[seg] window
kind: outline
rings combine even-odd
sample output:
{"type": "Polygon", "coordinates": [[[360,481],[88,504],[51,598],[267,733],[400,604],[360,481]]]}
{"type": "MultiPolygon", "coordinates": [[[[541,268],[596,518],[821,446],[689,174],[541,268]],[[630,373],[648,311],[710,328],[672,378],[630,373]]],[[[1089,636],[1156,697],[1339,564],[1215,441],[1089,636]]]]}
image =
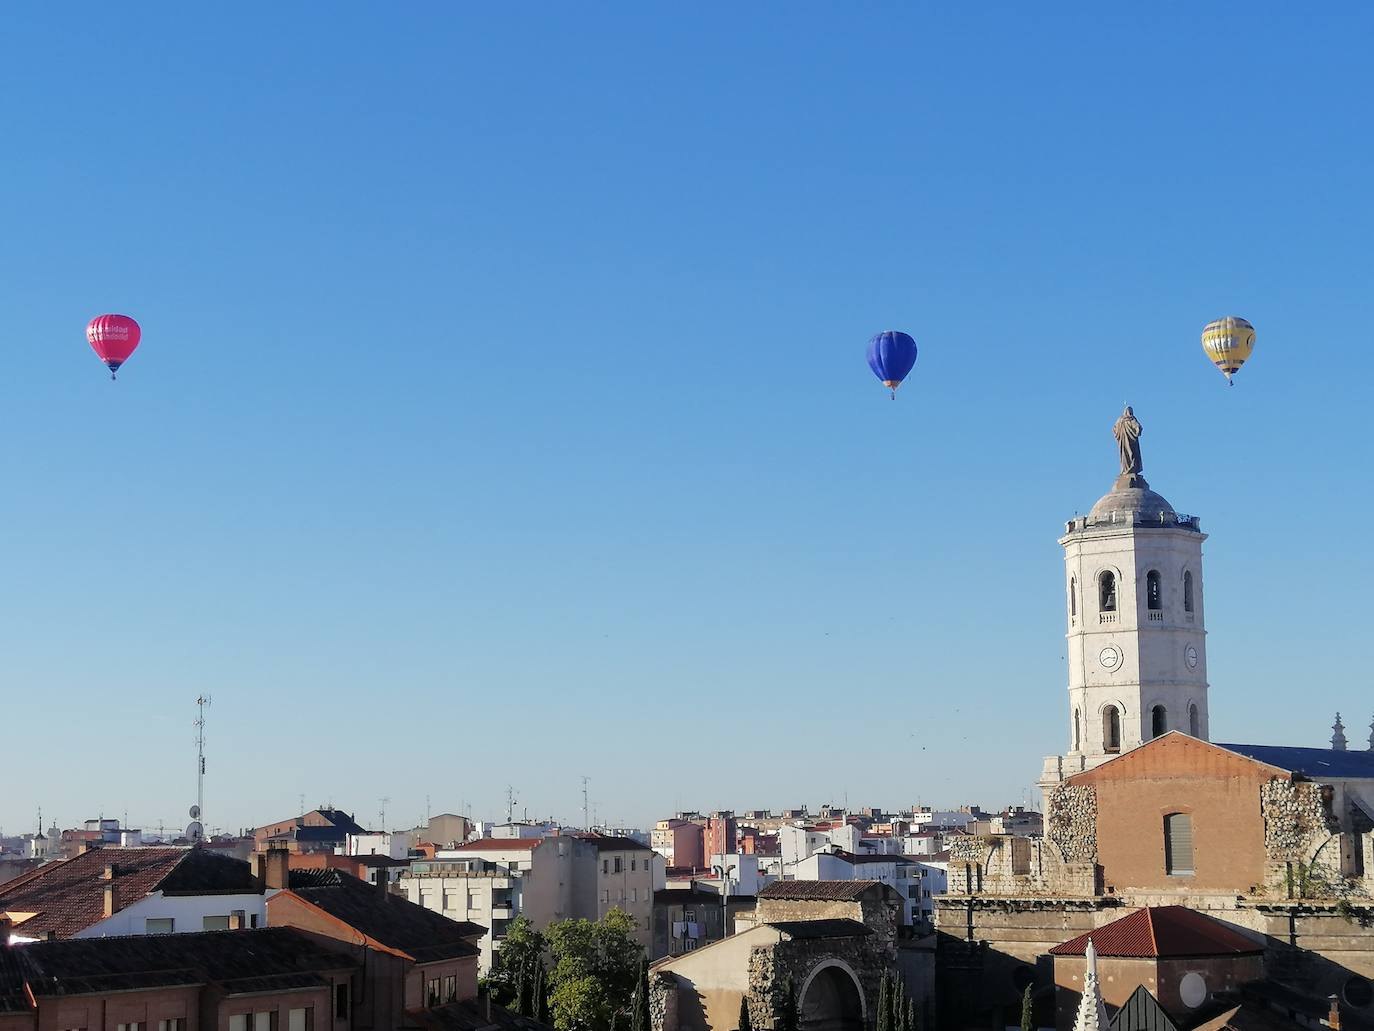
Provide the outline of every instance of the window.
{"type": "Polygon", "coordinates": [[[1101,612],[1115,612],[1117,608],[1117,592],[1115,575],[1109,571],[1104,571],[1099,577],[1099,607],[1101,612]]]}
{"type": "Polygon", "coordinates": [[[174,933],[175,927],[175,923],[174,918],[147,918],[145,921],[145,933],[149,935],[160,934],[169,934],[174,933]]]}
{"type": "Polygon", "coordinates": [[[1194,703],[1189,705],[1189,732],[1192,737],[1200,737],[1199,713],[1197,705],[1194,703]]]}
{"type": "Polygon", "coordinates": [[[1190,875],[1194,874],[1193,861],[1193,840],[1190,814],[1182,813],[1175,813],[1164,816],[1164,836],[1166,873],[1171,876],[1190,875]]]}
{"type": "Polygon", "coordinates": [[[609,889],[603,889],[601,895],[601,902],[604,904],[608,904],[610,900],[610,894],[609,889]]]}
{"type": "Polygon", "coordinates": [[[1185,571],[1183,580],[1184,602],[1184,608],[1185,612],[1190,613],[1194,612],[1193,577],[1191,571],[1185,571]]]}
{"type": "Polygon", "coordinates": [[[633,903],[637,901],[637,888],[631,888],[629,901],[633,903]]]}
{"type": "Polygon", "coordinates": [[[602,871],[604,875],[610,872],[609,867],[609,859],[603,858],[602,867],[602,871]]]}
{"type": "Polygon", "coordinates": [[[255,913],[249,915],[249,922],[248,926],[251,928],[256,928],[258,925],[258,915],[255,913]]]}
{"type": "Polygon", "coordinates": [[[1073,750],[1078,752],[1081,748],[1081,719],[1079,709],[1075,708],[1074,713],[1073,740],[1073,750]]]}
{"type": "Polygon", "coordinates": [[[339,1021],[345,1021],[349,1019],[350,1001],[350,985],[346,982],[335,984],[335,1019],[339,1021]]]}
{"type": "Polygon", "coordinates": [[[448,975],[443,978],[443,984],[442,995],[445,1003],[457,1001],[457,980],[456,975],[448,975]]]}
{"type": "Polygon", "coordinates": [[[479,898],[477,893],[469,891],[467,894],[467,908],[471,910],[479,908],[479,898]]]}
{"type": "Polygon", "coordinates": [[[1077,589],[1076,578],[1071,577],[1069,588],[1069,605],[1071,617],[1076,617],[1077,613],[1077,589]]]}
{"type": "Polygon", "coordinates": [[[238,1014],[230,1016],[229,1023],[229,1031],[248,1031],[248,1022],[250,1014],[238,1014]]]}
{"type": "Polygon", "coordinates": [[[690,923],[696,923],[696,910],[684,909],[683,914],[683,922],[690,923]]]}
{"type": "Polygon", "coordinates": [[[158,1021],[158,1031],[186,1031],[186,1022],[185,1018],[172,1018],[158,1021]]]}
{"type": "Polygon", "coordinates": [[[1162,609],[1161,586],[1160,572],[1151,569],[1147,574],[1146,580],[1147,610],[1158,611],[1162,609]]]}
{"type": "Polygon", "coordinates": [[[683,940],[683,951],[690,951],[695,950],[698,946],[697,939],[689,937],[683,940]]]}
{"type": "Polygon", "coordinates": [[[614,858],[614,873],[622,873],[622,858],[618,856],[614,858]]]}
{"type": "Polygon", "coordinates": [[[117,1025],[117,1031],[147,1031],[147,1027],[146,1023],[121,1023],[117,1025]]]}
{"type": "Polygon", "coordinates": [[[441,984],[439,978],[430,978],[425,981],[426,995],[426,1003],[427,1007],[436,1007],[441,1005],[441,984]]]}
{"type": "Polygon", "coordinates": [[[209,931],[228,930],[230,925],[230,918],[227,914],[222,916],[204,916],[202,922],[202,930],[209,931]]]}
{"type": "Polygon", "coordinates": [[[312,1031],[313,1019],[313,1008],[309,1007],[293,1008],[288,1010],[288,1031],[312,1031]]]}
{"type": "Polygon", "coordinates": [[[631,858],[630,863],[630,869],[632,873],[636,870],[636,864],[637,862],[635,858],[631,858]]]}
{"type": "Polygon", "coordinates": [[[1103,711],[1103,744],[1105,752],[1119,752],[1121,737],[1120,730],[1121,726],[1119,710],[1113,705],[1107,705],[1103,711]]]}
{"type": "Polygon", "coordinates": [[[275,1031],[276,1019],[276,1011],[259,1011],[253,1013],[253,1031],[275,1031]]]}
{"type": "Polygon", "coordinates": [[[1157,737],[1161,736],[1166,732],[1167,726],[1166,708],[1162,705],[1155,705],[1151,711],[1151,731],[1152,737],[1157,737]]]}

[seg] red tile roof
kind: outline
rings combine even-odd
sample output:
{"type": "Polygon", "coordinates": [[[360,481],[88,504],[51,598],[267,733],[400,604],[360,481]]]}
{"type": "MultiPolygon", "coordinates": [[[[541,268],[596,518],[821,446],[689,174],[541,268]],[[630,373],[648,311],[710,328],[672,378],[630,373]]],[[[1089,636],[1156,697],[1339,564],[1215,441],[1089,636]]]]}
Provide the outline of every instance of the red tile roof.
{"type": "Polygon", "coordinates": [[[1210,917],[1182,906],[1165,906],[1141,909],[1095,930],[1067,941],[1049,950],[1052,955],[1073,956],[1084,955],[1090,938],[1101,956],[1128,958],[1167,958],[1193,956],[1218,956],[1263,953],[1263,945],[1210,917]]]}
{"type": "Polygon", "coordinates": [[[453,851],[484,851],[507,850],[534,850],[548,838],[487,838],[463,843],[457,846],[453,851]]]}
{"type": "Polygon", "coordinates": [[[62,862],[47,863],[26,875],[0,886],[0,911],[36,914],[28,919],[17,919],[12,932],[21,937],[43,939],[51,935],[66,939],[104,919],[104,873],[107,866],[114,866],[117,905],[121,910],[158,889],[185,895],[217,892],[258,890],[248,863],[196,849],[181,847],[155,847],[132,849],[95,849],[62,862]]]}

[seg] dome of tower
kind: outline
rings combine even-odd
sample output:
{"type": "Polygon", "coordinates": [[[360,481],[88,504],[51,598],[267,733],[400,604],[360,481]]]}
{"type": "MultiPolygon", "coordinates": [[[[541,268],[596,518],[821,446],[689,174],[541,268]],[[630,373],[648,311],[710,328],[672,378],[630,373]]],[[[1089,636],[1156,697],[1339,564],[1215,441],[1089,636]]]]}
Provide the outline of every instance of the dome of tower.
{"type": "Polygon", "coordinates": [[[1178,521],[1175,511],[1166,499],[1151,489],[1141,476],[1130,477],[1131,486],[1124,486],[1119,481],[1112,491],[1097,501],[1091,510],[1088,518],[1090,523],[1117,522],[1140,524],[1173,524],[1178,521]]]}

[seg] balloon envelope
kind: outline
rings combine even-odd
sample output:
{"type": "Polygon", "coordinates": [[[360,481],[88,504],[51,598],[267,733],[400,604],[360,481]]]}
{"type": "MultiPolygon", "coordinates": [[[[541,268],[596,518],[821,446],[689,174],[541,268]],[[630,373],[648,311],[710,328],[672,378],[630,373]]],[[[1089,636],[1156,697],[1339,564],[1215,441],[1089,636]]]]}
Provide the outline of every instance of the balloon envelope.
{"type": "Polygon", "coordinates": [[[1256,335],[1253,326],[1245,319],[1234,316],[1228,316],[1209,323],[1202,332],[1201,341],[1204,352],[1230,381],[1231,377],[1252,354],[1256,335]]]}
{"type": "Polygon", "coordinates": [[[98,356],[114,373],[130,356],[138,346],[141,336],[140,326],[133,318],[119,314],[104,314],[96,317],[88,324],[86,332],[89,343],[98,356]]]}
{"type": "Polygon", "coordinates": [[[895,390],[907,376],[913,367],[917,356],[917,347],[913,338],[908,334],[898,331],[886,331],[876,335],[869,341],[867,355],[869,366],[876,376],[895,394],[895,390]]]}

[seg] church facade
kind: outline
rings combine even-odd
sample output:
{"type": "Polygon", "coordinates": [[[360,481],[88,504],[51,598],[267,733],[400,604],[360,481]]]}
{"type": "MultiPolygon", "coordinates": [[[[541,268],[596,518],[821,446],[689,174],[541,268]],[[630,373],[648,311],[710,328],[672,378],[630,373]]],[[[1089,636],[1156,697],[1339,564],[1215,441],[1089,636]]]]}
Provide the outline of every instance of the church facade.
{"type": "MultiPolygon", "coordinates": [[[[1208,914],[1257,943],[1267,976],[1342,999],[1364,1017],[1374,1017],[1374,752],[1349,750],[1339,725],[1331,749],[1214,743],[1209,717],[1201,527],[1198,518],[1179,514],[1142,476],[1139,423],[1129,408],[1114,428],[1121,456],[1120,476],[1087,515],[1068,522],[1063,537],[1069,669],[1066,750],[1045,760],[1039,780],[1046,799],[1044,836],[986,835],[959,840],[951,847],[948,894],[936,900],[938,993],[943,1027],[1015,1023],[1022,989],[1029,983],[1054,992],[1052,949],[1145,906],[1179,906],[1208,914]]],[[[1196,1008],[1173,1014],[1181,1028],[1229,989],[1198,966],[1196,1008]]]]}

